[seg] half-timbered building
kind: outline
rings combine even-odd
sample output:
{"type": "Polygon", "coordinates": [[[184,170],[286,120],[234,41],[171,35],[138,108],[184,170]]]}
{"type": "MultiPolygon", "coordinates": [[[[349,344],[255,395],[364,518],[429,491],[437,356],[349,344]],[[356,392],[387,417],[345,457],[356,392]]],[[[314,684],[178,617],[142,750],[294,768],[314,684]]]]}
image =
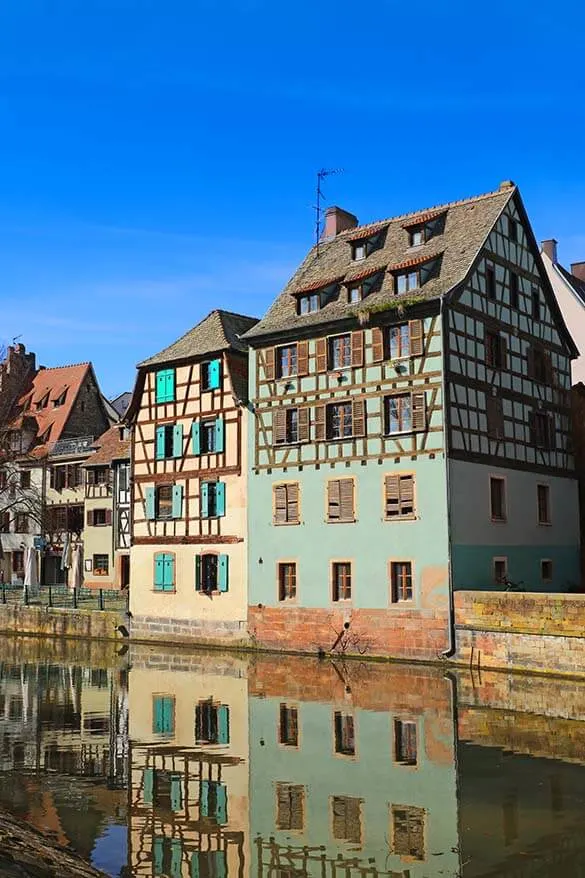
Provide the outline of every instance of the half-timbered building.
{"type": "Polygon", "coordinates": [[[140,364],[135,391],[127,416],[133,426],[133,500],[131,564],[131,608],[135,635],[160,637],[163,631],[169,639],[222,636],[233,639],[245,636],[247,605],[246,546],[247,480],[246,470],[247,386],[247,348],[239,337],[257,322],[252,318],[216,310],[171,346],[140,364]]]}
{"type": "Polygon", "coordinates": [[[453,588],[505,588],[512,579],[527,589],[561,590],[578,579],[578,519],[574,465],[568,446],[570,362],[577,352],[552,293],[522,201],[514,183],[505,183],[495,192],[364,226],[340,208],[328,209],[324,234],[261,321],[244,336],[250,345],[250,433],[249,534],[250,632],[260,644],[277,647],[329,649],[340,640],[350,651],[427,657],[450,648],[450,595],[453,588]]]}

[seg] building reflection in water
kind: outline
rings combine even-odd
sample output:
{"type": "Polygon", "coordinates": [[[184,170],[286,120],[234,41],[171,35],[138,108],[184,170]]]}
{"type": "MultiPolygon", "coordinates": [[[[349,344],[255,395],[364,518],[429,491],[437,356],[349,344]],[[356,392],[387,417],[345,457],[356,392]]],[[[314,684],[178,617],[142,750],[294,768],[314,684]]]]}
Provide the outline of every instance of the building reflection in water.
{"type": "Polygon", "coordinates": [[[124,657],[109,644],[93,650],[69,644],[58,654],[0,644],[0,804],[72,847],[114,878],[468,878],[489,878],[583,874],[585,850],[580,831],[585,803],[585,685],[577,682],[496,674],[446,673],[437,668],[268,655],[242,656],[133,645],[124,657]]]}

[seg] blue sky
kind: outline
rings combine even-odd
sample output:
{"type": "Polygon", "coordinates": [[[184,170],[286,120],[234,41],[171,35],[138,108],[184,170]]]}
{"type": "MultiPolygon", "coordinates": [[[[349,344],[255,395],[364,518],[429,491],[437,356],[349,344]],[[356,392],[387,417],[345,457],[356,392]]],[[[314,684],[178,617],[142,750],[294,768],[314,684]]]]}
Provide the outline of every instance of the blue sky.
{"type": "Polygon", "coordinates": [[[18,336],[47,366],[92,359],[104,392],[110,397],[133,385],[136,362],[167,345],[215,306],[261,316],[312,242],[315,171],[322,166],[345,169],[324,186],[327,199],[356,213],[363,222],[494,189],[502,179],[513,178],[520,186],[538,238],[558,237],[561,262],[585,259],[584,80],[581,46],[585,17],[583,3],[494,0],[490,3],[377,0],[369,4],[333,0],[5,0],[0,5],[0,342],[18,336]]]}

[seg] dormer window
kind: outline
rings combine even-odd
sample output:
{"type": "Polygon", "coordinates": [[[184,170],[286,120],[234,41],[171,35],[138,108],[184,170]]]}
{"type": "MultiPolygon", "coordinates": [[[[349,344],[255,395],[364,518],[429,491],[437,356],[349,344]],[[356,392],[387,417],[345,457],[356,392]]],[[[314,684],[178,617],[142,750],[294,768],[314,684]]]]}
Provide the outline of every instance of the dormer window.
{"type": "Polygon", "coordinates": [[[424,227],[415,228],[410,230],[410,246],[413,247],[422,245],[425,241],[425,232],[424,227]]]}
{"type": "Polygon", "coordinates": [[[348,302],[351,304],[359,303],[363,297],[363,287],[360,283],[359,285],[350,286],[348,290],[348,302]]]}
{"type": "Polygon", "coordinates": [[[433,238],[443,233],[445,222],[445,214],[437,215],[432,214],[422,215],[416,220],[403,226],[407,232],[409,237],[409,247],[416,247],[421,246],[433,238]]]}
{"type": "Polygon", "coordinates": [[[64,390],[63,391],[58,397],[53,400],[53,406],[55,407],[59,407],[65,403],[67,392],[68,391],[64,390]]]}
{"type": "Polygon", "coordinates": [[[47,392],[41,399],[37,401],[36,406],[36,411],[41,410],[47,407],[49,402],[49,392],[47,392]]]}
{"type": "Polygon", "coordinates": [[[352,244],[352,257],[353,261],[357,261],[365,259],[367,255],[367,246],[366,241],[352,244]]]}
{"type": "Polygon", "coordinates": [[[424,285],[430,279],[438,275],[441,261],[441,253],[439,255],[426,260],[422,259],[417,261],[414,260],[389,268],[395,279],[394,290],[395,294],[401,294],[418,289],[424,285]]]}
{"type": "Polygon", "coordinates": [[[300,296],[298,300],[298,314],[303,315],[315,312],[320,309],[320,297],[319,293],[312,293],[310,294],[300,296]]]}
{"type": "Polygon", "coordinates": [[[396,293],[400,294],[420,287],[420,279],[419,270],[417,270],[396,274],[396,293]]]}

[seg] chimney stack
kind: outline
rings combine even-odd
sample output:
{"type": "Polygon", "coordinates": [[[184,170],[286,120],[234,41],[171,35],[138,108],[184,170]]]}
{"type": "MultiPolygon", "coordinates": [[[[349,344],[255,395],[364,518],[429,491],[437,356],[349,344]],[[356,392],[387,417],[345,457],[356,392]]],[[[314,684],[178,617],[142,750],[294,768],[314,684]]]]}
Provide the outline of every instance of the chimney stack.
{"type": "Polygon", "coordinates": [[[558,242],[554,239],[549,239],[541,241],[541,249],[549,258],[555,265],[558,261],[557,256],[557,244],[558,242]]]}
{"type": "Polygon", "coordinates": [[[356,216],[336,206],[327,208],[325,216],[325,225],[321,240],[327,240],[333,238],[342,232],[357,227],[358,221],[356,216]]]}
{"type": "Polygon", "coordinates": [[[571,263],[571,273],[580,280],[585,282],[585,262],[580,262],[576,263],[571,263]]]}

